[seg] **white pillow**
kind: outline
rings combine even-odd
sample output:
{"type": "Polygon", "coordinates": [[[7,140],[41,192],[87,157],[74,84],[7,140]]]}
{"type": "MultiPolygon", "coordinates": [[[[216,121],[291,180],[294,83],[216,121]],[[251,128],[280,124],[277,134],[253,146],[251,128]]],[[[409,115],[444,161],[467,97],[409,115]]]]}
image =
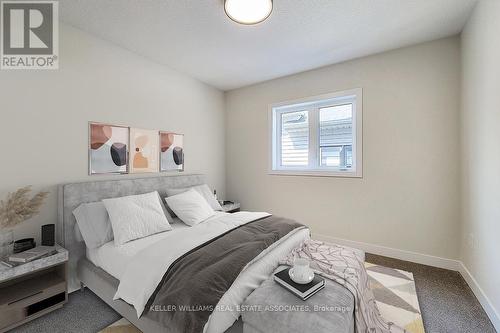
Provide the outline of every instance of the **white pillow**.
{"type": "Polygon", "coordinates": [[[176,195],[165,198],[167,204],[185,224],[192,226],[204,221],[215,214],[215,212],[201,195],[195,189],[191,189],[187,191],[176,195]]]}
{"type": "Polygon", "coordinates": [[[91,249],[97,248],[110,241],[113,240],[113,233],[111,223],[106,208],[102,202],[95,202],[91,203],[85,203],[80,205],[72,212],[75,217],[80,234],[79,236],[75,229],[77,239],[78,241],[80,235],[84,240],[87,247],[91,249]]]}
{"type": "Polygon", "coordinates": [[[193,189],[197,191],[207,202],[211,207],[214,210],[218,211],[222,211],[222,208],[218,201],[216,200],[214,195],[210,188],[209,188],[207,184],[202,184],[204,185],[199,185],[190,187],[174,189],[166,189],[167,196],[171,196],[179,194],[187,191],[191,189],[193,189]]]}
{"type": "Polygon", "coordinates": [[[129,241],[172,229],[163,211],[157,191],[150,193],[102,200],[109,215],[113,231],[115,245],[121,245],[129,241]]]}

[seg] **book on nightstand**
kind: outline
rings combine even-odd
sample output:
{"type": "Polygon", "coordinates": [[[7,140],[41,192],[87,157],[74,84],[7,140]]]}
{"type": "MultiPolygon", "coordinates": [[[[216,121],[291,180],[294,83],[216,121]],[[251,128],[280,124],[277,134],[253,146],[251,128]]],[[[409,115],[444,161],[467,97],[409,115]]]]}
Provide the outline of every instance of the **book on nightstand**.
{"type": "Polygon", "coordinates": [[[54,246],[39,246],[19,253],[13,254],[7,259],[11,262],[24,263],[32,261],[48,255],[55,254],[57,251],[54,246]]]}
{"type": "Polygon", "coordinates": [[[7,259],[9,258],[4,258],[6,259],[0,260],[0,264],[8,268],[13,268],[22,264],[23,263],[17,262],[12,262],[7,259]]]}
{"type": "Polygon", "coordinates": [[[325,282],[323,278],[316,274],[314,278],[310,283],[306,284],[299,284],[295,282],[290,278],[289,273],[290,268],[286,268],[274,274],[274,280],[280,285],[300,298],[305,301],[316,293],[320,290],[324,288],[325,282]]]}

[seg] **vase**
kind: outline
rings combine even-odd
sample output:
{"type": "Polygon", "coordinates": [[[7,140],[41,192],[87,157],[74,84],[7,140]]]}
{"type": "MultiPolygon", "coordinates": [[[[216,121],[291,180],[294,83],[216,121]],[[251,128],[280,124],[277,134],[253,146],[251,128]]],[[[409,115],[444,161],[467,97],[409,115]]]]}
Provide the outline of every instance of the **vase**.
{"type": "Polygon", "coordinates": [[[14,235],[13,230],[9,229],[10,230],[6,230],[0,231],[0,258],[2,258],[8,256],[13,253],[14,239],[14,235]]]}

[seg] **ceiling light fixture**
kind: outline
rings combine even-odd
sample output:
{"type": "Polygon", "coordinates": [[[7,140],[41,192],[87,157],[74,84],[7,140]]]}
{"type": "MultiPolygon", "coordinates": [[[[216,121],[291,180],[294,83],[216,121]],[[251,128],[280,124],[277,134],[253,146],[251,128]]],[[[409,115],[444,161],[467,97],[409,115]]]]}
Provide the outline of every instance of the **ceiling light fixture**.
{"type": "Polygon", "coordinates": [[[224,9],[227,16],[232,20],[238,23],[247,25],[251,25],[259,23],[267,19],[270,15],[273,9],[273,0],[224,0],[224,9]]]}

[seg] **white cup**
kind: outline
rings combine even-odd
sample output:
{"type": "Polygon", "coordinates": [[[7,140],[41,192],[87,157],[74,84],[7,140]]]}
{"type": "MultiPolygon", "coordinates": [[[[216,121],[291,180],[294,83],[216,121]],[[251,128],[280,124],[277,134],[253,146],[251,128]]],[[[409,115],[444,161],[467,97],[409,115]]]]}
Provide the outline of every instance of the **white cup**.
{"type": "Polygon", "coordinates": [[[309,283],[314,277],[314,273],[310,267],[309,266],[309,262],[307,259],[301,258],[297,258],[294,260],[294,264],[292,270],[290,270],[290,276],[293,281],[299,283],[309,283]]]}

